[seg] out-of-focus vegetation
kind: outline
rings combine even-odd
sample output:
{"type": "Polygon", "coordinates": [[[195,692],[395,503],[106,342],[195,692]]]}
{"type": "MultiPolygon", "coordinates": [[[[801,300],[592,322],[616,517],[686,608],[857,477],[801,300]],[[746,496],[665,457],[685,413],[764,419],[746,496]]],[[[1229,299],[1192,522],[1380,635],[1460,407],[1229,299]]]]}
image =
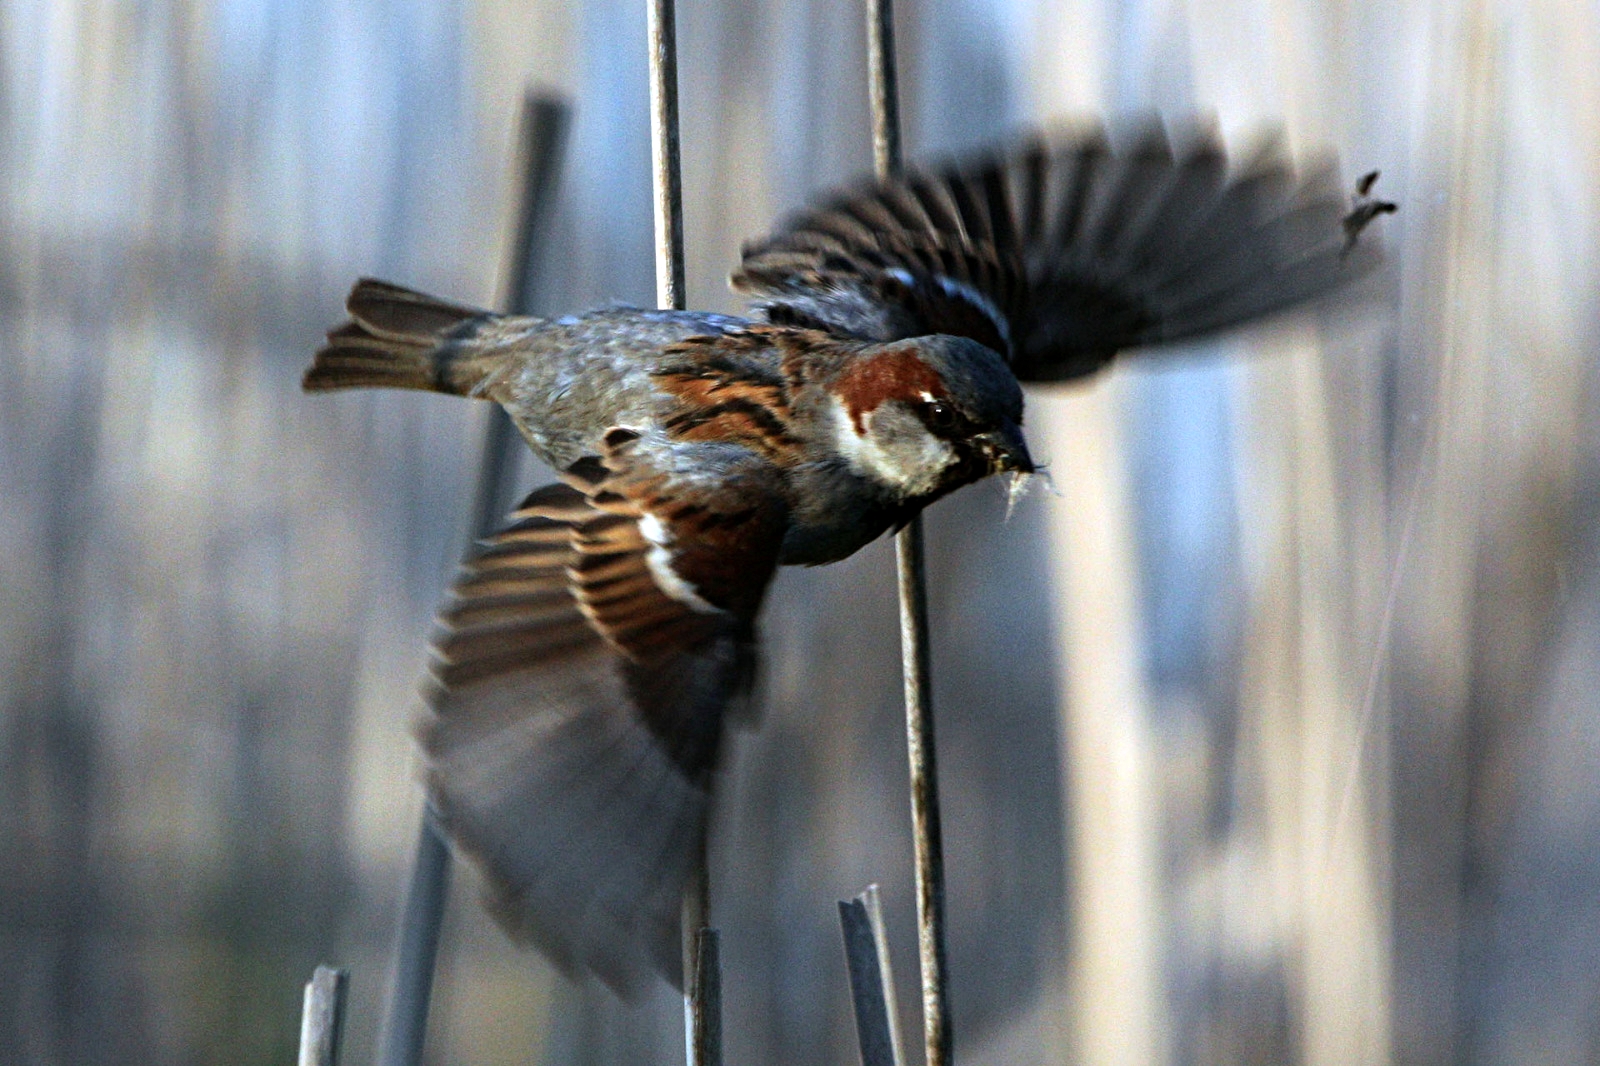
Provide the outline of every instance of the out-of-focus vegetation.
{"type": "MultiPolygon", "coordinates": [[[[1090,385],[1030,395],[1030,432],[1055,481],[1005,522],[1002,492],[980,485],[929,517],[957,1052],[967,1063],[1570,1063],[1600,1060],[1600,564],[1592,371],[1600,274],[1600,13],[1578,2],[933,0],[899,5],[906,139],[911,157],[983,143],[1032,122],[1088,114],[1210,112],[1237,145],[1280,118],[1295,151],[1331,146],[1403,208],[1379,226],[1393,269],[1362,311],[1299,317],[1214,344],[1133,357],[1090,385]]],[[[438,0],[7,0],[0,11],[0,1060],[15,1064],[287,1062],[302,983],[322,959],[354,970],[349,1060],[370,1048],[419,798],[408,733],[431,611],[459,549],[481,411],[435,395],[301,395],[299,372],[358,273],[490,303],[509,233],[512,125],[527,82],[567,92],[576,117],[543,291],[556,310],[652,297],[643,4],[438,0]]],[[[729,1062],[855,1061],[833,900],[882,881],[910,1034],[915,957],[890,551],[880,545],[837,567],[782,575],[769,600],[765,716],[737,745],[726,775],[713,893],[724,945],[729,1062]]],[[[740,243],[814,190],[868,168],[862,14],[853,0],[684,3],[679,26],[691,305],[735,310],[722,282],[740,243]]],[[[434,1020],[435,1062],[674,1062],[682,1037],[672,996],[626,1008],[510,949],[476,908],[464,876],[451,912],[434,1020]]]]}

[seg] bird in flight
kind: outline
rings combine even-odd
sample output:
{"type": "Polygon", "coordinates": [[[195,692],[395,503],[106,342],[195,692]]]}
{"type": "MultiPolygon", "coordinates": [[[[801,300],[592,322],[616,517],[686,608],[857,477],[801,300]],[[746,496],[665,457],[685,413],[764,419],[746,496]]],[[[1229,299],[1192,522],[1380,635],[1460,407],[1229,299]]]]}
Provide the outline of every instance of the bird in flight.
{"type": "Polygon", "coordinates": [[[1301,173],[1275,148],[1232,168],[1217,138],[1199,130],[1179,139],[1152,124],[1118,140],[1094,130],[1048,136],[824,197],[745,249],[731,285],[752,300],[750,317],[614,307],[551,319],[496,314],[364,278],[302,381],[312,391],[374,386],[431,390],[498,402],[559,481],[535,492],[466,561],[442,613],[425,694],[432,713],[422,730],[431,798],[453,843],[487,875],[489,909],[516,940],[535,945],[569,973],[591,972],[625,995],[659,975],[680,983],[680,901],[703,844],[723,732],[751,692],[759,606],[776,567],[842,560],[944,495],[992,474],[1030,475],[1020,382],[1060,382],[1096,372],[1121,350],[1206,335],[1325,295],[1373,266],[1372,247],[1346,248],[1346,202],[1331,165],[1301,173]]]}

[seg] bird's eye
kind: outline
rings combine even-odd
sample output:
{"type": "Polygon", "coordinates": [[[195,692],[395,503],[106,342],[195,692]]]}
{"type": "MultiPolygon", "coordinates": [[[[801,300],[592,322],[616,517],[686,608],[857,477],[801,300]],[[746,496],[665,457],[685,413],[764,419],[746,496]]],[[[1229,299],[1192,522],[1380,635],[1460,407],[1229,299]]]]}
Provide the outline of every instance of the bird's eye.
{"type": "Polygon", "coordinates": [[[936,431],[947,431],[955,428],[959,420],[959,416],[953,407],[945,402],[933,401],[925,404],[923,408],[924,420],[929,427],[936,431]]]}

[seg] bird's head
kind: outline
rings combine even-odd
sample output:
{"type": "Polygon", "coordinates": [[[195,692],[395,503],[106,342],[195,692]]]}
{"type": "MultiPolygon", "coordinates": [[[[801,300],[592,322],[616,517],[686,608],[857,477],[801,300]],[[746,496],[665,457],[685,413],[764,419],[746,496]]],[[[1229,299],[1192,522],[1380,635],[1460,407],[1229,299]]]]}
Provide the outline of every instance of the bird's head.
{"type": "Polygon", "coordinates": [[[996,352],[965,337],[937,335],[867,346],[841,366],[829,387],[839,450],[856,472],[886,486],[902,500],[927,502],[995,472],[1033,473],[1034,467],[1021,431],[1023,396],[1017,380],[996,352]]]}

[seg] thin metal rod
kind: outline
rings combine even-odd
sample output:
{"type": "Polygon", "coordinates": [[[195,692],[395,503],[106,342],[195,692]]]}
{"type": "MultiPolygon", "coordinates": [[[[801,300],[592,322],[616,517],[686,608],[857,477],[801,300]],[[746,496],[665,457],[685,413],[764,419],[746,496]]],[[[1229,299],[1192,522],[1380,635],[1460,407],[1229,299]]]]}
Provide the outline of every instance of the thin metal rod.
{"type": "MultiPolygon", "coordinates": [[[[896,545],[911,802],[916,867],[919,943],[927,1066],[948,1066],[952,1061],[952,1035],[948,1005],[945,921],[945,890],[933,715],[922,520],[920,514],[897,536],[896,545]]],[[[879,180],[893,178],[901,169],[901,154],[892,8],[892,0],[867,0],[870,87],[875,169],[879,180]]]]}
{"type": "Polygon", "coordinates": [[[421,1062],[437,953],[451,873],[449,849],[431,803],[422,818],[400,929],[393,982],[379,1040],[377,1066],[414,1066],[421,1062]]]}
{"type": "Polygon", "coordinates": [[[945,887],[930,671],[922,521],[918,516],[896,539],[908,754],[918,907],[918,934],[927,1066],[948,1066],[952,1061],[952,1037],[948,1005],[945,921],[945,887]]]}
{"type": "MultiPolygon", "coordinates": [[[[647,31],[649,43],[653,206],[658,306],[679,311],[686,307],[678,105],[678,87],[674,0],[647,0],[647,31]]],[[[710,909],[706,841],[702,838],[698,845],[699,859],[689,879],[681,909],[686,1057],[688,1066],[721,1066],[720,976],[715,932],[708,928],[710,909]]]]}
{"type": "Polygon", "coordinates": [[[721,1066],[721,1017],[720,956],[708,960],[703,954],[708,941],[716,950],[717,932],[708,927],[710,901],[706,838],[703,834],[697,846],[698,853],[686,885],[681,907],[682,964],[684,979],[683,1003],[685,1030],[686,1062],[691,1066],[721,1066]]]}
{"type": "Polygon", "coordinates": [[[685,273],[682,231],[682,200],[679,144],[678,95],[674,0],[647,0],[650,56],[650,87],[654,224],[658,306],[678,310],[685,309],[685,273]]]}
{"type": "MultiPolygon", "coordinates": [[[[433,981],[451,874],[449,847],[431,803],[422,817],[401,923],[394,974],[380,1035],[377,1066],[415,1066],[422,1061],[433,981]]],[[[519,206],[503,302],[514,313],[529,313],[536,302],[533,266],[544,238],[554,182],[564,145],[569,109],[565,102],[532,92],[525,97],[520,127],[519,206]]],[[[501,407],[491,406],[481,453],[469,535],[474,542],[491,533],[504,514],[507,485],[514,470],[515,429],[501,407]]]]}
{"type": "Polygon", "coordinates": [[[877,885],[873,884],[853,900],[839,902],[841,924],[850,979],[862,1066],[903,1066],[896,995],[877,885]]]}
{"type": "Polygon", "coordinates": [[[867,22],[869,79],[875,174],[881,179],[892,177],[901,171],[902,161],[894,40],[892,0],[867,0],[867,22]]]}
{"type": "Polygon", "coordinates": [[[338,1066],[348,984],[347,973],[343,970],[319,964],[304,991],[301,1035],[297,1066],[338,1066]]]}
{"type": "Polygon", "coordinates": [[[685,998],[686,1010],[691,1012],[686,1021],[688,1061],[699,1066],[722,1066],[722,1009],[719,935],[715,929],[702,928],[696,933],[694,947],[695,971],[693,979],[694,994],[685,998]]]}

